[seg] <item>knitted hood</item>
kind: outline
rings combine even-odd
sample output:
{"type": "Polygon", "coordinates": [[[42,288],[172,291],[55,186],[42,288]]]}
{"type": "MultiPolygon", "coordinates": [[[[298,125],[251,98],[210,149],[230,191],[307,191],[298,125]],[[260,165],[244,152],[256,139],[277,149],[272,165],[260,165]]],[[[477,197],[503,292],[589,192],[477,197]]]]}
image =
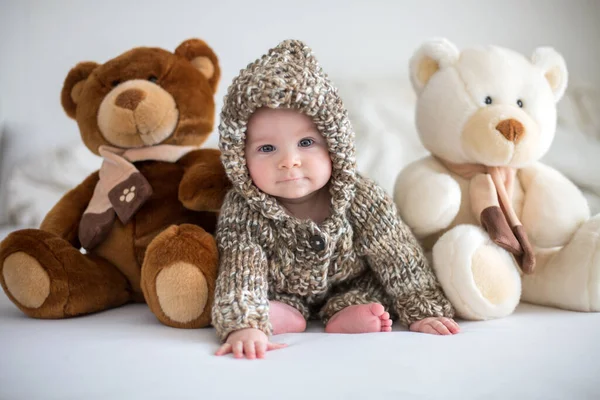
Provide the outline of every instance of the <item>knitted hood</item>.
{"type": "Polygon", "coordinates": [[[322,70],[311,49],[299,40],[286,40],[268,51],[268,53],[247,66],[232,82],[224,99],[219,128],[220,138],[219,146],[222,153],[222,161],[235,190],[246,199],[250,207],[260,212],[267,218],[277,220],[289,219],[288,215],[273,197],[263,192],[253,184],[247,168],[245,156],[245,144],[247,123],[253,112],[262,107],[295,109],[311,117],[317,128],[326,140],[332,162],[332,176],[330,180],[330,189],[332,200],[332,217],[339,217],[344,214],[354,196],[356,176],[356,167],[353,129],[349,120],[348,114],[336,89],[322,70]]]}

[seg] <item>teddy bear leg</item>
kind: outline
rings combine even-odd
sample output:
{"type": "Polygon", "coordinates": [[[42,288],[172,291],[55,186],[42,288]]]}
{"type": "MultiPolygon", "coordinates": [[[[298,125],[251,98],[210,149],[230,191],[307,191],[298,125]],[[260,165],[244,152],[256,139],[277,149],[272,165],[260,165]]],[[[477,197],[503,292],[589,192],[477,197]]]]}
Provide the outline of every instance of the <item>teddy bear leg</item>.
{"type": "Polygon", "coordinates": [[[211,311],[218,264],[218,251],[214,237],[199,226],[188,224],[184,224],[177,226],[171,226],[156,237],[147,248],[141,274],[141,285],[147,303],[152,311],[161,322],[166,325],[181,328],[198,328],[208,326],[211,321],[211,311]]]}
{"type": "Polygon", "coordinates": [[[27,229],[11,233],[0,245],[0,282],[5,292],[12,302],[23,312],[30,317],[51,319],[77,316],[119,306],[129,301],[130,295],[126,278],[112,265],[100,257],[83,254],[62,238],[41,230],[27,229]]]}
{"type": "Polygon", "coordinates": [[[523,276],[523,290],[522,299],[527,302],[561,308],[575,311],[594,312],[600,311],[600,215],[596,215],[581,226],[576,232],[568,244],[561,248],[541,249],[536,255],[536,268],[533,274],[523,276]]]}
{"type": "Polygon", "coordinates": [[[512,313],[520,300],[521,288],[520,276],[516,262],[510,254],[491,241],[487,233],[478,226],[470,225],[459,225],[445,233],[436,243],[433,248],[433,267],[446,295],[452,303],[460,317],[472,320],[483,320],[507,316],[512,313]]]}

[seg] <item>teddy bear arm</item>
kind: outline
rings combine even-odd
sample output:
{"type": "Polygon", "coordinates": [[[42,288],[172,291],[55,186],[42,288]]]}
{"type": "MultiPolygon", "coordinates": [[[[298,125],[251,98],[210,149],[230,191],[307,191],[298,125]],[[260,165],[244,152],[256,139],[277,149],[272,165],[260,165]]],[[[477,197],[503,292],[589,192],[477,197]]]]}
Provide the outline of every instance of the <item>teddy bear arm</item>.
{"type": "Polygon", "coordinates": [[[179,186],[179,200],[187,209],[198,211],[219,211],[226,194],[231,186],[219,157],[219,152],[211,149],[207,149],[196,152],[182,161],[186,171],[185,172],[179,186]]]}
{"type": "Polygon", "coordinates": [[[458,214],[461,202],[461,190],[459,184],[448,174],[441,173],[433,168],[428,162],[417,162],[407,167],[398,177],[394,190],[394,199],[402,218],[413,230],[416,236],[421,238],[440,231],[448,227],[458,214]]]}
{"type": "Polygon", "coordinates": [[[541,163],[537,163],[531,166],[519,170],[518,177],[524,192],[523,208],[521,221],[533,243],[539,247],[551,247],[565,245],[581,225],[590,218],[590,211],[586,199],[578,188],[562,174],[554,169],[541,163]]]}
{"type": "Polygon", "coordinates": [[[70,243],[75,247],[79,248],[78,232],[80,220],[92,197],[96,185],[99,179],[98,172],[95,172],[89,176],[80,184],[65,194],[48,213],[41,224],[40,229],[47,232],[52,233],[64,239],[70,243]]]}

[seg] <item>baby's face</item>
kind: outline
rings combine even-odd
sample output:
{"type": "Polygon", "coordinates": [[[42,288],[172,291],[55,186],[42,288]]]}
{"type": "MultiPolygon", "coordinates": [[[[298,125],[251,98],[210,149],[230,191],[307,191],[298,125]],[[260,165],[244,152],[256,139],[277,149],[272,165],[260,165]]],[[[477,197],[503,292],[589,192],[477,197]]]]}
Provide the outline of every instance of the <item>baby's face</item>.
{"type": "Polygon", "coordinates": [[[304,114],[294,110],[261,108],[253,114],[248,123],[245,150],[248,169],[254,184],[262,191],[273,196],[286,199],[300,199],[324,187],[331,177],[332,165],[326,141],[319,132],[311,118],[304,114]]]}

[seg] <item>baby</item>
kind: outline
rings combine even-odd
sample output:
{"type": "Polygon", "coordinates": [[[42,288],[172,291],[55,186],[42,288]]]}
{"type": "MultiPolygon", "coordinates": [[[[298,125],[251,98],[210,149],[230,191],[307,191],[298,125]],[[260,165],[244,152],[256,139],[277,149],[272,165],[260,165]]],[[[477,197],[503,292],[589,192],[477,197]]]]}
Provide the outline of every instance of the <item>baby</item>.
{"type": "Polygon", "coordinates": [[[328,333],[390,332],[392,323],[389,312],[412,331],[439,334],[454,334],[460,330],[452,319],[453,309],[443,293],[418,243],[408,228],[399,218],[393,203],[383,189],[356,172],[354,133],[341,99],[307,46],[299,41],[289,40],[283,42],[246,68],[233,81],[224,100],[219,131],[223,163],[234,188],[228,193],[220,214],[217,237],[220,254],[220,268],[215,290],[213,324],[223,344],[216,355],[233,353],[235,357],[262,358],[266,351],[285,346],[268,341],[271,335],[304,331],[308,318],[321,318],[328,333]]]}

